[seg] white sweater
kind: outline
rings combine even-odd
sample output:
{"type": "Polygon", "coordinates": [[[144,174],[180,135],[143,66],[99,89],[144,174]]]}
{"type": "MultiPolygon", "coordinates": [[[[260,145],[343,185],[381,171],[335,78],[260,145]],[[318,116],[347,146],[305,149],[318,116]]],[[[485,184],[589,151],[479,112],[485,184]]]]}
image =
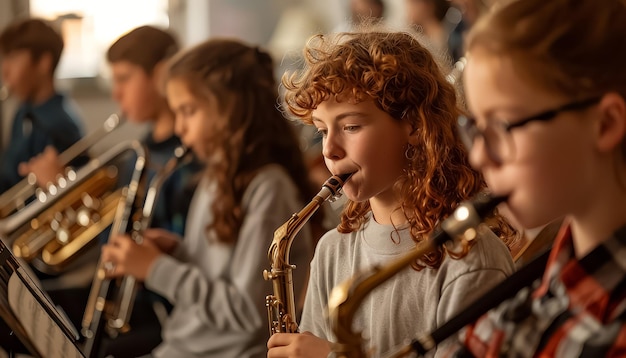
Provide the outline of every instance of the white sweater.
{"type": "MultiPolygon", "coordinates": [[[[445,258],[438,270],[426,268],[418,272],[408,267],[380,285],[370,293],[359,307],[353,321],[353,331],[362,331],[364,350],[372,357],[384,356],[409,342],[421,334],[431,332],[461,310],[465,306],[514,271],[514,266],[508,248],[489,230],[479,238],[466,257],[460,260],[445,258]]],[[[311,276],[305,302],[300,331],[307,331],[332,342],[336,341],[327,316],[328,297],[333,288],[347,279],[373,266],[387,263],[400,257],[416,247],[407,229],[400,230],[393,241],[390,234],[394,229],[392,225],[379,225],[369,214],[370,218],[360,230],[349,234],[340,234],[336,229],[329,232],[319,241],[311,267],[311,276]]]]}
{"type": "MultiPolygon", "coordinates": [[[[266,345],[269,335],[265,301],[265,296],[273,292],[271,283],[263,279],[262,271],[270,266],[267,254],[275,230],[304,205],[298,199],[297,189],[284,169],[276,165],[270,165],[261,170],[248,186],[242,198],[244,218],[235,246],[219,243],[213,238],[206,238],[205,227],[213,218],[209,209],[214,196],[210,185],[205,181],[201,182],[193,197],[186,226],[186,236],[172,256],[163,255],[153,266],[146,281],[146,287],[161,294],[174,304],[174,308],[162,330],[163,343],[152,352],[155,357],[171,358],[216,357],[266,357],[266,345]]],[[[290,255],[290,262],[297,265],[293,275],[296,296],[302,292],[313,250],[310,233],[307,225],[294,240],[290,255]]]]}

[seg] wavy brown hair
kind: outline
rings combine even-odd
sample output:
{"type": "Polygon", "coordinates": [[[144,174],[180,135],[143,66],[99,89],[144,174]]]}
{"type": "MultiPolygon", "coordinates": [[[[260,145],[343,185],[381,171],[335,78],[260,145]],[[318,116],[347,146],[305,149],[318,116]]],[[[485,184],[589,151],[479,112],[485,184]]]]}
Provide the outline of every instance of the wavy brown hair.
{"type": "MultiPolygon", "coordinates": [[[[312,123],[311,112],[321,103],[332,97],[338,99],[349,92],[357,101],[372,99],[380,109],[399,121],[408,121],[419,136],[416,154],[393,187],[401,199],[398,208],[404,215],[410,226],[410,234],[416,244],[426,239],[440,221],[450,215],[460,202],[471,198],[486,187],[481,175],[470,167],[467,153],[456,131],[457,108],[455,90],[447,81],[433,57],[411,34],[400,32],[363,32],[359,33],[345,33],[330,37],[319,35],[312,38],[304,49],[305,69],[283,76],[282,82],[286,90],[285,101],[286,110],[308,124],[312,123]]],[[[338,231],[344,233],[356,231],[363,225],[370,210],[369,202],[348,202],[342,213],[338,231]]],[[[454,253],[442,247],[412,265],[417,270],[426,267],[438,268],[446,254],[456,258],[464,257],[469,252],[469,246],[464,244],[463,251],[454,253]]],[[[504,241],[511,239],[512,230],[500,217],[494,222],[504,241]]],[[[392,240],[397,229],[391,235],[392,240]]]]}
{"type": "Polygon", "coordinates": [[[467,48],[470,53],[479,48],[495,56],[513,59],[512,64],[525,80],[531,81],[542,88],[571,97],[584,98],[614,91],[626,98],[626,73],[624,69],[626,57],[626,2],[622,0],[607,0],[600,3],[594,0],[526,0],[505,2],[503,6],[497,6],[477,22],[468,35],[467,48]]]}
{"type": "Polygon", "coordinates": [[[249,46],[235,40],[211,39],[176,56],[170,61],[166,80],[176,79],[184,81],[196,98],[207,100],[209,96],[216,96],[220,112],[228,114],[225,123],[212,123],[206,134],[206,153],[208,158],[219,158],[219,160],[209,160],[204,174],[217,184],[217,197],[211,208],[215,219],[206,229],[215,231],[218,241],[228,243],[235,243],[244,214],[241,205],[242,197],[248,185],[261,168],[269,164],[278,164],[284,168],[299,189],[300,198],[303,203],[315,194],[309,180],[298,140],[292,126],[277,108],[277,86],[274,75],[272,59],[268,53],[256,47],[249,46]]]}

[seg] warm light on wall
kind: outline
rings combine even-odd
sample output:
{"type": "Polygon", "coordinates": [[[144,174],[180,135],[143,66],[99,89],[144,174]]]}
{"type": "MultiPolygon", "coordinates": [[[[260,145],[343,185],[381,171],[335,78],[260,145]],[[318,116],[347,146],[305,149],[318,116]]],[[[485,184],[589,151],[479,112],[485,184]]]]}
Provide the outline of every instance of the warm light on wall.
{"type": "Polygon", "coordinates": [[[106,50],[119,36],[138,26],[149,24],[168,28],[168,0],[109,0],[105,1],[97,0],[30,0],[31,16],[44,18],[58,23],[63,34],[65,42],[65,49],[57,73],[58,78],[96,77],[104,67],[104,58],[106,50]]]}

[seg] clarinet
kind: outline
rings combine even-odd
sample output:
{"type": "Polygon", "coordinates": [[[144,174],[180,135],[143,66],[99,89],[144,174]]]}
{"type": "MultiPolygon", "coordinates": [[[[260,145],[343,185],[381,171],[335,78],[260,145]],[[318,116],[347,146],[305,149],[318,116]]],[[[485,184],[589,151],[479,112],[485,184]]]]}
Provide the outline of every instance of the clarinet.
{"type": "Polygon", "coordinates": [[[374,266],[368,271],[356,275],[335,287],[331,292],[328,305],[331,327],[337,339],[337,343],[332,346],[337,357],[352,358],[359,358],[367,356],[362,347],[362,338],[360,332],[352,331],[352,323],[354,315],[362,302],[371,291],[415,261],[451,240],[459,236],[469,241],[474,240],[478,234],[476,228],[481,224],[482,220],[494,210],[498,204],[504,201],[506,197],[494,197],[489,195],[479,194],[474,200],[461,203],[450,217],[444,220],[431,234],[428,239],[419,244],[414,250],[400,258],[384,266],[374,266]]]}
{"type": "Polygon", "coordinates": [[[299,329],[296,320],[296,314],[292,275],[292,271],[296,266],[289,264],[289,254],[292,243],[296,235],[310,218],[326,200],[335,201],[341,194],[341,189],[352,173],[347,174],[335,175],[326,180],[318,194],[299,212],[292,215],[289,220],[275,230],[272,242],[268,251],[271,269],[263,271],[264,280],[271,280],[273,285],[273,294],[266,296],[266,303],[270,335],[277,333],[295,333],[299,329]]]}
{"type": "MultiPolygon", "coordinates": [[[[83,334],[86,338],[84,353],[89,358],[96,357],[99,352],[103,329],[110,337],[114,338],[121,332],[127,332],[130,328],[128,324],[137,291],[136,279],[130,275],[122,278],[118,289],[115,285],[115,281],[105,278],[106,263],[100,262],[92,286],[83,320],[83,334]]],[[[139,243],[143,240],[142,231],[150,226],[161,187],[167,178],[180,167],[192,160],[191,151],[187,148],[180,146],[174,150],[174,155],[156,175],[152,178],[146,191],[144,200],[138,200],[143,197],[138,195],[133,204],[127,203],[117,218],[111,231],[113,233],[128,233],[135,242],[139,243]]],[[[137,179],[130,183],[129,188],[135,191],[146,181],[137,179]]]]}

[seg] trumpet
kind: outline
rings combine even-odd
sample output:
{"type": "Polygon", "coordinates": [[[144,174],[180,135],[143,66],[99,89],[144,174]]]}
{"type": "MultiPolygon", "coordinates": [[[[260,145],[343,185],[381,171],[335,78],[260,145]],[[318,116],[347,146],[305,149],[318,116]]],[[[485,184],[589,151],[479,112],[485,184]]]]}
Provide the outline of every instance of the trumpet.
{"type": "MultiPolygon", "coordinates": [[[[126,276],[121,279],[113,281],[105,278],[106,268],[106,263],[99,262],[97,271],[94,277],[82,322],[82,334],[86,338],[85,353],[87,357],[97,356],[103,330],[113,339],[119,334],[130,330],[129,322],[137,290],[137,283],[135,278],[131,276],[126,276]]],[[[158,173],[151,180],[144,196],[135,194],[144,186],[142,177],[136,176],[131,183],[134,201],[127,196],[125,202],[120,202],[120,207],[111,234],[127,232],[134,241],[140,243],[143,239],[141,235],[143,230],[149,227],[152,219],[161,187],[170,175],[183,165],[189,163],[192,159],[192,152],[183,146],[176,148],[174,155],[158,173]],[[142,202],[141,198],[145,198],[142,202]]]]}
{"type": "Polygon", "coordinates": [[[291,246],[295,237],[310,218],[326,200],[333,201],[340,197],[342,187],[352,173],[347,174],[335,175],[326,180],[318,194],[299,212],[293,214],[287,222],[275,230],[272,242],[268,251],[268,255],[271,269],[262,271],[265,280],[271,280],[273,285],[273,294],[266,296],[266,303],[270,335],[277,333],[296,333],[298,328],[296,317],[292,272],[295,267],[289,263],[289,255],[291,246]]]}
{"type": "Polygon", "coordinates": [[[400,258],[384,266],[374,266],[369,271],[356,275],[332,289],[329,299],[328,308],[331,327],[337,339],[332,348],[337,357],[354,358],[360,358],[368,356],[363,352],[361,334],[352,330],[353,317],[359,306],[371,291],[418,259],[431,252],[448,241],[460,236],[466,240],[470,241],[475,239],[478,233],[477,228],[485,217],[491,213],[500,202],[505,201],[505,197],[497,197],[481,194],[472,201],[468,201],[461,203],[451,216],[442,222],[433,232],[428,239],[419,244],[414,250],[400,258]]]}
{"type": "MultiPolygon", "coordinates": [[[[36,177],[32,172],[21,181],[0,195],[0,219],[4,219],[22,209],[28,204],[28,200],[34,196],[38,196],[45,192],[45,190],[36,186],[37,182],[36,177]]],[[[59,162],[64,168],[73,160],[85,152],[104,136],[119,127],[122,121],[118,115],[112,114],[107,118],[99,129],[75,143],[59,155],[59,162]]],[[[68,176],[73,175],[69,171],[65,177],[60,177],[57,183],[52,183],[47,189],[53,194],[67,183],[68,176]]]]}
{"type": "Polygon", "coordinates": [[[42,272],[57,273],[66,269],[70,262],[91,245],[98,234],[111,224],[115,215],[117,202],[122,195],[119,178],[119,162],[127,155],[131,154],[140,158],[145,157],[145,150],[136,142],[124,142],[107,151],[97,158],[91,160],[77,171],[70,169],[67,174],[54,190],[37,190],[35,199],[25,207],[12,215],[2,220],[2,229],[0,235],[6,243],[11,243],[14,254],[29,262],[42,272]]]}

